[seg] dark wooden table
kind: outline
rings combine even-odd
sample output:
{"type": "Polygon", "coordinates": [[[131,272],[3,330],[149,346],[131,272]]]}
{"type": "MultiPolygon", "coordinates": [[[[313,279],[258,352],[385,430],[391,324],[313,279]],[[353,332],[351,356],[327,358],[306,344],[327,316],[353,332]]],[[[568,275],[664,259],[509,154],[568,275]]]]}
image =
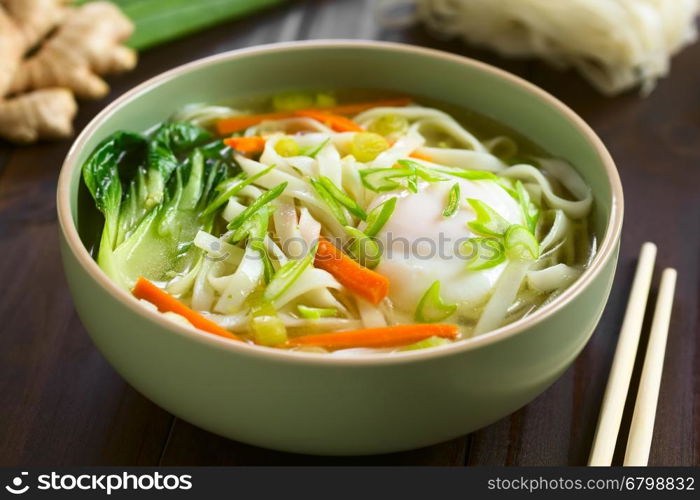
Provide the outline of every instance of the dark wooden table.
{"type": "MultiPolygon", "coordinates": [[[[381,29],[373,19],[374,0],[337,0],[321,2],[295,2],[143,53],[136,71],[111,80],[113,91],[105,101],[82,103],[75,127],[82,128],[106,103],[136,84],[171,67],[220,51],[275,41],[324,38],[374,38],[408,42],[450,50],[490,62],[522,76],[556,95],[584,117],[607,144],[620,169],[626,196],[626,217],[620,261],[610,301],[592,340],[573,366],[545,393],[515,414],[468,436],[428,448],[384,456],[337,458],[292,455],[251,447],[215,436],[175,418],[140,395],[120,378],[95,349],[72,307],[59,257],[54,196],[59,167],[71,143],[65,141],[18,148],[0,144],[0,450],[0,465],[136,464],[149,465],[375,464],[380,465],[582,465],[586,462],[640,244],[649,239],[659,244],[658,269],[672,265],[680,271],[650,462],[654,465],[700,465],[700,349],[699,334],[700,234],[700,43],[673,59],[673,72],[646,100],[633,93],[612,99],[601,97],[574,74],[558,72],[536,62],[507,61],[453,42],[439,42],[417,27],[395,30],[381,29]]],[[[630,398],[626,411],[624,435],[630,419],[630,398]]]]}

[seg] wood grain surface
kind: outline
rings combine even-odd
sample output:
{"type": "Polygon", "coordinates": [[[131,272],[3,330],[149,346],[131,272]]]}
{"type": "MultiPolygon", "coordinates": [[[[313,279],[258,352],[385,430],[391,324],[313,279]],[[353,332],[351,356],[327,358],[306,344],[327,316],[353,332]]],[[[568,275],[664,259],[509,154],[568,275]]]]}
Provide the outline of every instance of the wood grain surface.
{"type": "MultiPolygon", "coordinates": [[[[306,464],[435,465],[582,465],[586,462],[639,248],[646,239],[659,244],[658,270],[671,265],[680,271],[650,461],[651,465],[700,465],[700,348],[699,335],[700,235],[700,43],[674,58],[672,72],[646,100],[633,93],[611,99],[600,96],[572,72],[560,72],[534,61],[505,61],[487,52],[470,49],[457,42],[439,41],[419,27],[383,29],[374,17],[374,0],[297,1],[143,53],[136,71],[110,80],[113,90],[106,100],[82,103],[75,127],[80,130],[106,103],[143,80],[182,63],[230,49],[283,40],[330,38],[362,38],[401,41],[449,50],[489,62],[516,73],[559,97],[587,120],[606,143],[618,165],[625,190],[626,217],[619,265],[609,304],[590,343],[571,368],[552,387],[526,407],[488,427],[462,438],[420,450],[372,457],[336,458],[293,455],[260,449],[218,437],[175,418],[140,395],[116,374],[92,345],[73,308],[62,271],[57,244],[55,189],[60,165],[70,145],[70,140],[16,148],[0,143],[0,465],[136,464],[141,465],[302,465],[306,464]]],[[[628,426],[633,398],[629,398],[624,427],[628,426]]]]}

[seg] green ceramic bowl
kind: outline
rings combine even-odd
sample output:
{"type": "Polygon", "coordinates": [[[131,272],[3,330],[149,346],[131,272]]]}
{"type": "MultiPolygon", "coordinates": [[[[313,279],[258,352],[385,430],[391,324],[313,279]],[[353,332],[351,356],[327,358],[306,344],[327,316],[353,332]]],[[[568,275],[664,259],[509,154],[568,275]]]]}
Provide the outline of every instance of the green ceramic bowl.
{"type": "Polygon", "coordinates": [[[294,452],[341,455],[380,453],[420,447],[457,437],[500,419],[532,400],[557,379],[579,354],[594,330],[608,297],[616,265],[623,212],[621,184],[613,161],[593,131],[570,109],[540,89],[512,75],[479,62],[441,52],[397,44],[362,41],[318,41],[264,46],[224,53],[182,66],[145,82],[109,105],[82,131],[64,162],[58,188],[58,211],[64,267],[77,311],[96,345],[111,364],[138,391],[174,415],[217,434],[255,445],[294,452]],[[383,88],[440,99],[487,115],[523,133],[554,155],[566,158],[576,166],[595,193],[595,226],[600,248],[590,268],[557,299],[528,318],[474,339],[423,351],[343,359],[310,353],[290,352],[232,342],[172,323],[142,306],[126,292],[111,283],[89,255],[76,230],[80,166],[100,140],[117,129],[145,130],[186,103],[223,100],[239,95],[307,87],[362,87],[383,88]]]}

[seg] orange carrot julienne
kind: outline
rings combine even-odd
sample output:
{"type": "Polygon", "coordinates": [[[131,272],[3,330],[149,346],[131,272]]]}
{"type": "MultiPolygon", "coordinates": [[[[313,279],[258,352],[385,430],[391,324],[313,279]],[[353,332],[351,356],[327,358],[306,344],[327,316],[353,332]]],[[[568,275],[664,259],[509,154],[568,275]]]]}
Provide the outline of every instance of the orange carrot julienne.
{"type": "Polygon", "coordinates": [[[191,324],[197,328],[222,337],[239,341],[241,339],[216,323],[206,318],[199,313],[188,307],[144,277],[140,277],[137,282],[132,291],[133,294],[136,298],[145,300],[153,304],[162,312],[172,312],[180,315],[187,319],[191,324]]]}
{"type": "Polygon", "coordinates": [[[445,338],[456,338],[458,334],[458,329],[457,325],[436,323],[434,324],[416,324],[371,328],[348,331],[342,331],[324,334],[305,335],[290,339],[287,343],[288,347],[305,346],[316,346],[334,349],[339,349],[359,347],[394,347],[411,344],[435,336],[445,338]]]}
{"type": "Polygon", "coordinates": [[[409,155],[411,158],[418,159],[425,161],[433,162],[433,158],[430,156],[426,154],[416,151],[414,151],[409,155]]]}
{"type": "MultiPolygon", "coordinates": [[[[256,125],[267,120],[275,120],[295,117],[295,111],[285,111],[250,115],[236,116],[219,120],[216,125],[219,135],[226,135],[244,130],[249,127],[256,125]]],[[[338,115],[353,115],[372,108],[379,107],[402,107],[410,104],[411,98],[398,98],[342,105],[320,109],[313,108],[299,111],[311,111],[328,113],[338,115]]]]}
{"type": "Polygon", "coordinates": [[[293,112],[278,112],[276,113],[267,113],[261,114],[236,116],[219,120],[217,123],[217,130],[220,135],[226,135],[244,130],[249,127],[259,124],[264,121],[271,120],[275,120],[293,117],[293,112]]]}
{"type": "Polygon", "coordinates": [[[314,119],[328,126],[338,132],[362,132],[364,129],[351,120],[343,116],[330,113],[324,110],[310,110],[300,110],[295,112],[296,116],[306,117],[314,119]]]}
{"type": "Polygon", "coordinates": [[[314,263],[315,267],[325,270],[335,277],[338,281],[350,290],[363,298],[376,305],[387,296],[389,288],[389,280],[384,276],[361,265],[346,255],[326,239],[320,238],[314,263]]]}
{"type": "Polygon", "coordinates": [[[257,136],[251,137],[240,137],[226,138],[223,142],[228,146],[242,154],[250,154],[261,153],[264,149],[265,143],[265,139],[257,136]]]}

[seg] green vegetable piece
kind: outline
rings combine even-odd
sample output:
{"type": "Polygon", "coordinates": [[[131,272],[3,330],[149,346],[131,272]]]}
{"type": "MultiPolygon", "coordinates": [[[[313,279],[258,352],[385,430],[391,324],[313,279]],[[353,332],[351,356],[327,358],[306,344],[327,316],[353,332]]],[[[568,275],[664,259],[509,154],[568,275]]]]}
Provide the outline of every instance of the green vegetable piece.
{"type": "MultiPolygon", "coordinates": [[[[83,166],[82,171],[83,179],[95,202],[96,208],[105,216],[105,224],[103,232],[103,242],[99,247],[106,243],[105,250],[114,248],[117,236],[117,225],[122,197],[122,175],[125,168],[133,164],[137,164],[142,160],[147,143],[143,137],[137,134],[125,132],[116,132],[102,141],[92,153],[83,166]]],[[[142,172],[138,171],[138,175],[144,176],[142,172]]]]}
{"type": "Polygon", "coordinates": [[[505,261],[505,250],[503,244],[499,238],[484,238],[478,237],[472,238],[465,242],[462,249],[462,254],[471,257],[467,264],[467,269],[474,271],[486,269],[494,267],[505,261]]]}
{"type": "Polygon", "coordinates": [[[381,230],[394,212],[397,201],[397,197],[392,197],[371,210],[367,217],[364,234],[369,237],[375,237],[381,230]]]}
{"type": "Polygon", "coordinates": [[[264,205],[256,212],[245,218],[238,228],[234,231],[227,240],[232,243],[237,243],[247,238],[250,241],[262,241],[267,233],[269,220],[272,210],[268,205],[264,205]]]}
{"type": "Polygon", "coordinates": [[[293,111],[305,108],[309,108],[313,106],[314,98],[311,93],[300,91],[286,91],[273,96],[273,106],[276,111],[293,111]]]}
{"type": "Polygon", "coordinates": [[[259,179],[271,171],[275,167],[273,165],[265,169],[246,179],[242,180],[244,174],[242,173],[231,179],[227,179],[217,186],[217,190],[221,193],[210,203],[208,205],[203,212],[203,215],[208,215],[213,213],[230,199],[231,197],[236,195],[247,186],[252,184],[259,179]]]}
{"type": "Polygon", "coordinates": [[[311,146],[302,150],[300,154],[304,156],[309,156],[307,157],[315,158],[326,145],[330,142],[330,137],[315,146],[311,146]]]}
{"type": "Polygon", "coordinates": [[[391,147],[385,138],[378,134],[370,132],[359,132],[354,135],[350,149],[351,154],[360,162],[366,162],[373,161],[379,154],[391,147]]]}
{"type": "Polygon", "coordinates": [[[286,328],[283,321],[278,316],[254,316],[249,321],[249,327],[253,335],[253,338],[256,344],[271,347],[278,346],[285,343],[288,340],[286,328]]]}
{"type": "Polygon", "coordinates": [[[373,238],[368,236],[358,229],[351,226],[344,226],[345,231],[353,238],[349,245],[349,254],[358,262],[366,268],[373,269],[380,263],[382,253],[381,249],[377,241],[373,238]]]}
{"type": "Polygon", "coordinates": [[[335,317],[337,314],[337,310],[334,308],[318,308],[306,306],[301,304],[297,306],[298,312],[301,317],[305,319],[319,319],[325,317],[335,317]]]}
{"type": "Polygon", "coordinates": [[[456,304],[445,304],[440,297],[440,280],[433,282],[418,303],[414,316],[414,320],[419,323],[432,323],[442,321],[454,314],[457,308],[456,304]]]}
{"type": "Polygon", "coordinates": [[[511,260],[522,261],[536,260],[539,256],[539,244],[533,234],[525,227],[521,225],[512,225],[505,234],[504,243],[506,256],[511,260]]]}
{"type": "Polygon", "coordinates": [[[496,181],[499,179],[497,175],[491,172],[483,170],[454,169],[453,169],[432,168],[430,171],[437,173],[470,180],[487,180],[496,181]]]}
{"type": "Polygon", "coordinates": [[[293,285],[302,274],[311,264],[315,257],[317,246],[316,244],[308,254],[301,259],[294,261],[289,261],[276,272],[264,292],[264,300],[271,302],[278,298],[293,285]]]}
{"type": "Polygon", "coordinates": [[[243,223],[243,222],[249,218],[263,207],[281,195],[288,185],[288,182],[283,182],[274,188],[267,191],[260,196],[236,217],[229,222],[227,229],[238,229],[243,223]]]}
{"type": "Polygon", "coordinates": [[[499,237],[503,236],[510,225],[511,224],[486,203],[478,199],[468,198],[467,202],[471,205],[477,216],[475,220],[469,222],[468,225],[474,232],[488,236],[495,236],[499,237]]]}
{"type": "Polygon", "coordinates": [[[348,225],[348,220],[345,211],[338,201],[335,198],[326,188],[321,181],[314,179],[308,179],[314,189],[336,220],[342,225],[348,225]]]}
{"type": "Polygon", "coordinates": [[[344,207],[352,214],[362,220],[367,220],[367,213],[362,209],[356,201],[346,194],[339,188],[335,185],[331,179],[325,176],[321,176],[318,180],[326,190],[335,200],[339,204],[344,207]]]}
{"type": "Polygon", "coordinates": [[[518,200],[524,216],[528,230],[534,235],[540,213],[538,208],[531,200],[528,192],[521,181],[517,180],[515,184],[516,198],[518,200]]]}
{"type": "Polygon", "coordinates": [[[375,133],[386,137],[395,134],[403,133],[408,128],[409,124],[408,120],[403,116],[394,114],[381,115],[369,125],[368,130],[375,133]]]}
{"type": "Polygon", "coordinates": [[[299,156],[301,153],[301,148],[297,141],[290,137],[281,137],[276,143],[274,147],[275,151],[282,157],[290,157],[299,156]]]}
{"type": "Polygon", "coordinates": [[[407,345],[399,349],[402,351],[408,351],[417,350],[435,347],[443,345],[450,344],[451,343],[450,339],[434,336],[427,339],[422,340],[413,344],[407,345]]]}
{"type": "Polygon", "coordinates": [[[451,188],[448,197],[448,201],[447,205],[443,211],[442,215],[445,217],[452,217],[457,211],[459,207],[459,203],[461,196],[461,189],[459,183],[455,183],[451,188]]]}

